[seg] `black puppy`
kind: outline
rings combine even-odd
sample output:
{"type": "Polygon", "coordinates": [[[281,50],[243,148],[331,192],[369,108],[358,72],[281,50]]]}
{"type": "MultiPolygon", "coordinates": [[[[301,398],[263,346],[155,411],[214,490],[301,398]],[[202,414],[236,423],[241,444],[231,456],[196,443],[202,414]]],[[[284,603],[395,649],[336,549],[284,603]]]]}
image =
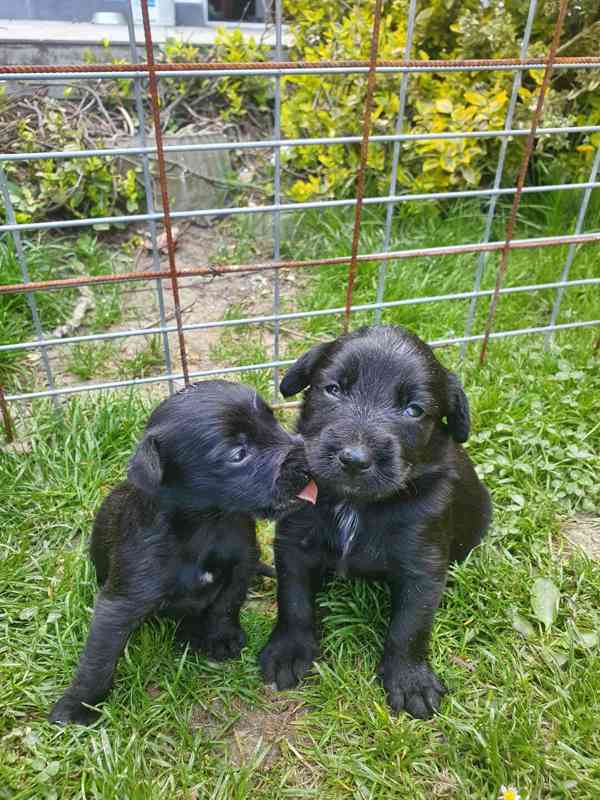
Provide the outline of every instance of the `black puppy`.
{"type": "Polygon", "coordinates": [[[242,385],[216,380],[193,385],[162,402],[150,416],[144,435],[129,464],[127,480],[115,488],[104,501],[95,519],[90,552],[102,588],[96,600],[90,633],[73,682],[49,714],[54,723],[90,723],[97,714],[86,706],[96,704],[108,693],[118,659],[130,634],[146,616],[159,612],[179,618],[178,637],[214,659],[237,657],[245,640],[238,616],[252,578],[260,568],[253,516],[276,517],[294,505],[296,495],[309,480],[301,437],[289,435],[277,422],[272,411],[254,390],[242,385]]]}
{"type": "Polygon", "coordinates": [[[259,659],[265,680],[282,689],[295,685],[308,671],[317,654],[313,600],[326,575],[333,572],[386,581],[391,589],[392,617],[379,670],[391,707],[425,719],[438,709],[445,688],[426,662],[431,628],[444,589],[449,561],[462,560],[484,535],[491,517],[490,499],[464,450],[457,444],[467,441],[470,426],[468,401],[457,377],[439,363],[430,348],[414,334],[397,327],[377,326],[363,329],[310,349],[287,371],[280,388],[285,397],[307,388],[297,430],[304,436],[310,472],[319,488],[317,505],[297,509],[278,525],[275,545],[279,612],[277,625],[259,659]]]}

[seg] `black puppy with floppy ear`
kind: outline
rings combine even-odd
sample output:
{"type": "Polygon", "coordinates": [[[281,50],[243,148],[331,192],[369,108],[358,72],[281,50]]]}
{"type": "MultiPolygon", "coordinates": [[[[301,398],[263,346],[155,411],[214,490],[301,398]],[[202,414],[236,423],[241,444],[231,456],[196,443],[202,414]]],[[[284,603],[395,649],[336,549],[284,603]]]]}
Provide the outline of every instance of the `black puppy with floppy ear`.
{"type": "Polygon", "coordinates": [[[445,688],[427,663],[428,647],[434,616],[443,593],[449,562],[464,559],[485,533],[491,517],[490,498],[461,445],[468,439],[470,424],[468,401],[459,380],[439,363],[431,349],[415,335],[400,327],[374,325],[312,348],[288,370],[280,386],[285,397],[306,389],[298,426],[305,443],[310,473],[319,489],[316,506],[298,508],[278,524],[275,545],[278,580],[278,623],[260,657],[264,679],[282,689],[292,687],[306,674],[317,654],[314,609],[315,594],[329,574],[358,576],[387,582],[391,591],[392,616],[379,672],[391,707],[425,719],[438,710],[445,688]]]}
{"type": "Polygon", "coordinates": [[[278,517],[303,501],[295,499],[309,481],[301,437],[290,435],[278,424],[271,409],[254,391],[244,385],[215,380],[192,385],[162,402],[151,415],[143,437],[129,464],[127,479],[109,494],[98,511],[92,532],[91,555],[101,587],[96,600],[90,632],[73,682],[50,712],[52,723],[90,723],[97,713],[88,707],[97,704],[109,692],[116,664],[130,634],[149,614],[164,613],[179,619],[177,638],[217,660],[238,656],[245,639],[238,617],[252,576],[269,569],[259,564],[254,517],[278,517]]]}

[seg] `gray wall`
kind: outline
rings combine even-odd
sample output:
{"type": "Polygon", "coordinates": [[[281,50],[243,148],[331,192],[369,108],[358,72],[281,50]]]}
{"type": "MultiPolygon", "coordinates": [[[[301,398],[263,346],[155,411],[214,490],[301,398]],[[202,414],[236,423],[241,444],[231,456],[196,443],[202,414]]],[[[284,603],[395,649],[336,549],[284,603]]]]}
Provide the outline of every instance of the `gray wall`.
{"type": "MultiPolygon", "coordinates": [[[[54,20],[72,22],[91,22],[92,17],[95,12],[102,11],[127,13],[128,0],[0,0],[0,19],[9,19],[54,20]]],[[[205,24],[203,3],[199,2],[188,1],[175,4],[175,13],[176,25],[200,25],[205,24]]],[[[262,4],[256,2],[258,19],[263,19],[262,4]]],[[[256,18],[250,14],[245,18],[250,19],[256,18]]]]}
{"type": "Polygon", "coordinates": [[[11,19],[58,20],[73,22],[90,22],[94,13],[98,11],[126,11],[127,4],[126,0],[0,0],[0,18],[11,19]]]}

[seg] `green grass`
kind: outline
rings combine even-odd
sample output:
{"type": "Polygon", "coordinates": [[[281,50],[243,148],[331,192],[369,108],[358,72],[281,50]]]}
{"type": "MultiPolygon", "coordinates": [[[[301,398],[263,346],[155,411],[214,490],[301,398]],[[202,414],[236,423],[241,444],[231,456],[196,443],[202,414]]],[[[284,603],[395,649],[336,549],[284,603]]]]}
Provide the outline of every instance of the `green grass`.
{"type": "MultiPolygon", "coordinates": [[[[260,363],[268,363],[272,358],[272,354],[268,352],[262,337],[262,332],[255,326],[240,325],[224,328],[218,340],[211,348],[211,357],[215,362],[226,365],[260,363]]],[[[254,370],[246,373],[243,377],[244,381],[268,398],[273,393],[272,370],[254,370]]],[[[249,316],[243,305],[233,303],[225,312],[224,319],[237,319],[249,316]]]]}
{"type": "MultiPolygon", "coordinates": [[[[387,263],[385,301],[472,291],[478,253],[440,257],[423,257],[387,263]]],[[[430,204],[419,216],[404,214],[395,219],[390,249],[406,249],[453,245],[482,240],[484,220],[478,204],[458,202],[444,210],[430,204]]],[[[352,209],[323,214],[307,213],[297,229],[297,236],[289,242],[287,255],[298,259],[347,255],[351,249],[352,209]]],[[[463,336],[470,300],[451,300],[383,310],[382,321],[414,327],[424,338],[434,340],[463,336]]],[[[578,196],[567,192],[565,196],[551,195],[525,207],[516,227],[515,238],[530,238],[570,232],[574,226],[578,196]]],[[[567,247],[552,247],[540,250],[512,251],[504,287],[559,281],[567,251],[567,247]]],[[[493,329],[497,330],[548,325],[556,290],[501,296],[493,329]]],[[[303,310],[344,306],[347,266],[316,270],[300,305],[303,310]]],[[[598,287],[585,286],[568,290],[564,295],[559,322],[589,319],[598,309],[598,287]]],[[[353,305],[373,303],[376,292],[379,264],[365,263],[358,266],[353,305]]],[[[361,231],[360,252],[377,252],[383,248],[382,213],[366,209],[361,231]]],[[[576,256],[570,275],[571,279],[598,277],[597,247],[583,245],[576,256]]],[[[318,317],[303,322],[301,327],[308,334],[315,336],[338,335],[340,317],[318,317]]],[[[499,254],[488,255],[481,289],[494,288],[499,254]]],[[[487,316],[489,297],[478,299],[473,333],[482,333],[487,316]]],[[[504,238],[506,209],[500,208],[491,235],[492,241],[504,238]]],[[[600,211],[595,197],[588,214],[588,229],[597,229],[600,223],[600,211]]],[[[352,326],[374,321],[374,311],[353,314],[352,326]]],[[[469,350],[478,350],[480,345],[474,343],[469,350]]]]}
{"type": "MultiPolygon", "coordinates": [[[[76,238],[42,237],[24,241],[23,248],[30,281],[46,280],[84,275],[98,275],[112,273],[122,256],[103,245],[93,236],[85,234],[76,238]]],[[[26,294],[0,295],[0,327],[2,344],[30,341],[35,339],[35,331],[26,294]]],[[[77,289],[64,289],[59,291],[33,293],[44,333],[47,337],[58,326],[65,322],[77,301],[77,289]]],[[[93,288],[94,308],[85,318],[86,332],[103,331],[121,317],[119,286],[106,286],[93,288]]],[[[0,383],[11,391],[26,391],[34,388],[35,373],[27,359],[27,350],[0,352],[0,383]]],[[[7,235],[0,237],[0,284],[22,283],[22,274],[12,238],[7,235]]],[[[90,363],[83,365],[81,356],[86,347],[80,345],[75,357],[81,366],[73,373],[90,372],[90,363]]],[[[85,357],[93,361],[94,355],[85,357]]]]}
{"type": "MultiPolygon", "coordinates": [[[[445,206],[423,203],[419,214],[406,205],[394,219],[390,248],[397,250],[481,242],[486,221],[479,203],[458,201],[445,206]]],[[[404,300],[472,291],[480,254],[464,254],[439,257],[421,257],[387,262],[384,301],[404,300]]],[[[354,209],[308,211],[295,217],[295,225],[287,224],[288,235],[283,244],[282,258],[307,259],[347,256],[351,251],[354,209]]],[[[464,336],[471,299],[421,302],[382,310],[381,322],[405,325],[431,341],[464,336]]],[[[581,197],[577,191],[526,196],[517,219],[514,238],[533,238],[573,232],[581,197]]],[[[305,287],[298,297],[282,298],[283,312],[309,311],[345,307],[348,265],[313,268],[303,271],[305,287]]],[[[536,250],[516,250],[511,252],[503,287],[559,282],[569,247],[555,246],[536,250]]],[[[493,328],[498,331],[549,325],[556,288],[500,296],[493,328]]],[[[339,335],[343,315],[339,314],[284,321],[283,327],[296,333],[293,337],[283,334],[280,358],[294,358],[315,342],[339,335]]],[[[246,328],[221,337],[217,350],[222,363],[246,364],[273,357],[258,335],[246,328]]],[[[564,323],[600,317],[600,296],[598,286],[586,285],[565,290],[557,322],[564,323]]],[[[363,210],[359,253],[382,251],[384,211],[367,205],[363,210]]],[[[380,263],[364,262],[358,265],[353,295],[353,306],[375,302],[380,263]]],[[[568,277],[572,279],[598,278],[598,249],[594,244],[579,246],[568,277]]],[[[483,334],[490,304],[490,296],[478,298],[471,334],[483,334]]],[[[583,232],[600,229],[600,190],[593,192],[583,232]]],[[[496,252],[487,255],[481,290],[493,290],[500,257],[496,252]]],[[[508,207],[499,203],[490,239],[496,241],[504,240],[508,207]]],[[[352,327],[373,323],[377,317],[374,310],[352,313],[352,327]]],[[[490,355],[515,348],[515,338],[501,341],[490,340],[490,355]]],[[[260,388],[269,384],[270,370],[248,373],[249,379],[260,388]]],[[[467,363],[476,358],[482,343],[476,340],[467,346],[467,363]]],[[[457,366],[459,349],[454,347],[445,358],[452,365],[457,366]]],[[[229,318],[244,311],[232,306],[229,318]]]]}
{"type": "MultiPolygon", "coordinates": [[[[387,623],[386,589],[361,582],[338,582],[319,600],[323,613],[323,650],[317,673],[281,699],[262,687],[255,659],[275,620],[274,591],[270,582],[256,587],[242,617],[249,640],[240,660],[218,666],[175,648],[171,623],[147,623],[132,637],[97,727],[57,729],[45,722],[45,713],[68,683],[86,635],[96,585],[85,550],[94,511],[109,487],[119,480],[149,410],[139,395],[111,394],[69,400],[60,419],[41,401],[21,426],[22,451],[6,448],[0,459],[0,797],[133,799],[252,798],[386,799],[497,798],[500,785],[514,785],[531,800],[596,800],[600,795],[600,648],[594,635],[600,625],[600,566],[564,543],[560,522],[599,514],[600,426],[597,419],[600,377],[592,330],[559,333],[551,352],[545,354],[540,336],[493,343],[485,367],[477,368],[474,348],[460,369],[473,409],[473,433],[467,448],[493,495],[496,516],[489,536],[464,564],[455,568],[434,628],[430,660],[451,691],[435,721],[425,722],[390,715],[374,675],[387,623]],[[538,577],[551,580],[561,594],[557,615],[547,627],[537,621],[530,594],[538,577]]],[[[387,297],[435,290],[437,294],[471,284],[473,257],[392,265],[387,297]]],[[[481,235],[481,214],[465,207],[452,217],[404,218],[395,234],[397,245],[475,240],[481,235]]],[[[463,332],[465,305],[445,303],[392,312],[385,319],[403,322],[430,339],[463,332]]],[[[303,240],[293,243],[298,258],[320,253],[346,252],[350,231],[326,217],[306,219],[303,240]]],[[[508,283],[559,275],[564,255],[555,250],[512,257],[508,283]]],[[[315,272],[297,302],[306,308],[343,304],[343,271],[315,272]]],[[[502,299],[502,325],[544,324],[551,304],[551,298],[502,299]]],[[[318,338],[339,331],[339,320],[321,318],[296,325],[303,338],[288,345],[290,355],[318,338]]],[[[220,357],[246,361],[261,344],[234,334],[221,340],[220,357]]],[[[563,314],[598,315],[597,292],[566,294],[563,314]]],[[[360,269],[356,302],[372,298],[375,269],[360,269]]],[[[573,277],[592,273],[594,248],[582,248],[573,266],[573,277]]],[[[367,217],[365,235],[379,242],[382,227],[367,217]]],[[[456,351],[439,352],[445,364],[458,366],[456,351]]],[[[260,535],[267,552],[273,528],[263,527],[260,535]]]]}
{"type": "Polygon", "coordinates": [[[113,377],[116,369],[118,379],[134,379],[147,377],[159,373],[164,361],[164,357],[160,340],[158,336],[150,336],[138,352],[130,356],[120,353],[117,345],[114,341],[86,342],[72,345],[65,366],[68,372],[83,381],[98,380],[105,380],[113,377]]]}

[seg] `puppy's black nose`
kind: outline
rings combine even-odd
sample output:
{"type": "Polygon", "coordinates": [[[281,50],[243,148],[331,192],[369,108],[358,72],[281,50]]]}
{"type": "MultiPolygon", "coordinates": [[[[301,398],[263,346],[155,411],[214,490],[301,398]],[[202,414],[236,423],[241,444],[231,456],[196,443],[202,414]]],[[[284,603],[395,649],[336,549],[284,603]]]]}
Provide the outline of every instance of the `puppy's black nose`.
{"type": "Polygon", "coordinates": [[[367,469],[371,466],[372,460],[371,456],[365,448],[361,446],[354,446],[350,447],[346,447],[338,453],[338,457],[342,464],[345,470],[352,471],[363,471],[367,469]]]}

